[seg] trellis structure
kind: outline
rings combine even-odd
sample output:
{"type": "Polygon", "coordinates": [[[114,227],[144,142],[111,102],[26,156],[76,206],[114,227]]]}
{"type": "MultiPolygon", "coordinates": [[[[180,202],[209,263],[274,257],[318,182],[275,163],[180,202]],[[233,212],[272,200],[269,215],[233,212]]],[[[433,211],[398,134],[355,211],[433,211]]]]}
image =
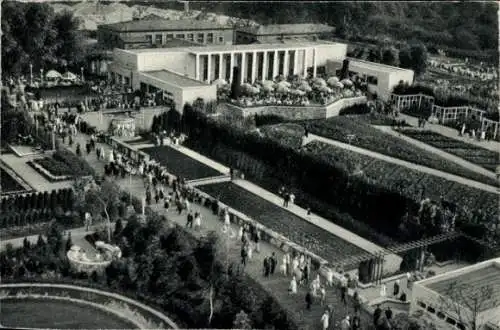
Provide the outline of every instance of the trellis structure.
{"type": "Polygon", "coordinates": [[[415,263],[415,270],[422,271],[424,262],[425,252],[429,246],[452,240],[454,240],[465,236],[460,232],[455,231],[447,233],[441,234],[435,236],[423,238],[416,241],[394,245],[390,247],[376,251],[371,253],[369,252],[362,254],[353,256],[345,259],[340,262],[342,266],[355,264],[357,263],[361,266],[362,263],[371,262],[372,264],[370,271],[370,281],[376,284],[380,284],[383,278],[384,264],[387,255],[395,254],[398,255],[409,251],[418,249],[420,256],[417,263],[415,263]]]}
{"type": "Polygon", "coordinates": [[[390,101],[395,107],[397,111],[405,110],[413,106],[417,106],[420,108],[427,105],[432,107],[431,114],[437,118],[441,124],[458,120],[465,120],[469,118],[478,120],[481,124],[481,130],[486,130],[491,129],[494,140],[499,133],[500,127],[500,122],[485,118],[486,111],[468,106],[442,107],[434,104],[434,97],[423,94],[403,95],[391,94],[390,101]]]}

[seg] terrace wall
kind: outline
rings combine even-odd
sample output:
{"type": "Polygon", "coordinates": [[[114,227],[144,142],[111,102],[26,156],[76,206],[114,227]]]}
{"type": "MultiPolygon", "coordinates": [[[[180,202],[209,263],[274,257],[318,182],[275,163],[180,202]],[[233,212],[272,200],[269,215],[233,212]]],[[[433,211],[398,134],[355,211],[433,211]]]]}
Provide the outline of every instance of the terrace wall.
{"type": "Polygon", "coordinates": [[[95,306],[113,313],[135,324],[140,324],[144,328],[167,328],[178,329],[178,326],[166,316],[150,307],[121,295],[91,288],[64,284],[34,283],[10,283],[8,284],[0,284],[0,290],[3,292],[1,298],[6,298],[7,295],[13,298],[19,297],[34,296],[69,300],[74,299],[90,303],[95,306]],[[115,307],[109,307],[112,303],[115,307]],[[122,308],[116,308],[117,305],[122,308]],[[106,303],[102,302],[103,299],[106,303]]]}
{"type": "Polygon", "coordinates": [[[283,117],[289,120],[298,120],[323,119],[335,116],[338,116],[341,110],[353,105],[366,103],[368,101],[364,95],[360,97],[355,97],[342,99],[327,105],[321,106],[322,105],[314,106],[283,106],[279,105],[259,106],[246,107],[246,108],[227,103],[225,105],[228,110],[232,112],[236,112],[239,116],[244,117],[252,116],[257,114],[262,115],[275,115],[283,117]]]}

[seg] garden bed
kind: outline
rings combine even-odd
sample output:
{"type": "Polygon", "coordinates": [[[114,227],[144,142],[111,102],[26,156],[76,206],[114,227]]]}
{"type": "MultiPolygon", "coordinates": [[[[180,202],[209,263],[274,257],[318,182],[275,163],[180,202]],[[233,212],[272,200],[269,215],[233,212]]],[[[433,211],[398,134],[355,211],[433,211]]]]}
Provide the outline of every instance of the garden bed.
{"type": "Polygon", "coordinates": [[[150,155],[151,159],[158,161],[161,165],[166,166],[167,170],[179,177],[185,178],[187,180],[192,180],[223,175],[220,172],[196,160],[169,146],[159,146],[155,147],[152,147],[140,149],[142,151],[150,155]]]}
{"type": "MultiPolygon", "coordinates": [[[[37,160],[29,161],[26,163],[51,183],[70,180],[74,177],[70,174],[64,175],[56,175],[51,172],[53,170],[60,174],[61,166],[57,166],[52,162],[56,162],[50,158],[45,158],[37,160]]],[[[69,168],[68,171],[69,173],[69,168]]]]}
{"type": "MultiPolygon", "coordinates": [[[[395,191],[405,196],[415,200],[420,200],[420,195],[422,192],[423,197],[428,197],[434,200],[438,200],[442,197],[448,201],[471,210],[480,208],[484,205],[494,205],[498,199],[498,195],[490,193],[464,185],[401,166],[372,158],[368,156],[353,152],[328,144],[317,141],[313,141],[304,148],[305,152],[313,154],[325,161],[340,167],[352,175],[362,177],[366,180],[389,190],[395,191]]],[[[494,217],[498,215],[498,208],[483,209],[487,212],[489,216],[494,217]]]]}
{"type": "MultiPolygon", "coordinates": [[[[365,253],[366,251],[326,231],[256,195],[232,183],[225,182],[199,186],[198,189],[214,197],[218,197],[221,202],[247,215],[268,228],[283,235],[293,242],[309,250],[333,264],[344,260],[348,257],[365,253]]],[[[345,265],[349,269],[353,269],[357,267],[357,265],[345,265]]]]}
{"type": "Polygon", "coordinates": [[[359,121],[355,121],[348,117],[341,116],[324,120],[320,120],[304,121],[304,124],[311,133],[342,142],[347,143],[393,157],[439,170],[444,170],[449,173],[493,186],[499,186],[498,180],[475,172],[411,144],[398,138],[377,130],[369,125],[359,121]],[[354,139],[349,140],[347,135],[355,135],[354,139]]]}
{"type": "Polygon", "coordinates": [[[7,172],[1,168],[0,169],[0,173],[1,193],[2,195],[7,194],[19,193],[23,192],[27,192],[28,190],[24,188],[21,184],[17,182],[15,178],[14,178],[7,172]]]}
{"type": "Polygon", "coordinates": [[[496,152],[455,139],[442,135],[436,132],[425,130],[404,129],[398,130],[398,132],[407,136],[425,143],[461,158],[470,162],[476,164],[489,170],[495,172],[496,168],[500,162],[500,153],[496,152]]]}

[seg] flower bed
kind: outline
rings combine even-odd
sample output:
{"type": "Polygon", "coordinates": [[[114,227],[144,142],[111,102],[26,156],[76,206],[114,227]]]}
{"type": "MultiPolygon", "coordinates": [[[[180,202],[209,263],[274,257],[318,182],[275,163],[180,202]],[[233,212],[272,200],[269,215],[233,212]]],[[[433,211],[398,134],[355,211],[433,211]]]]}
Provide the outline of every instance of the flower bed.
{"type": "Polygon", "coordinates": [[[500,153],[496,152],[448,137],[432,131],[426,131],[410,129],[397,130],[400,133],[425,143],[471,162],[494,172],[499,163],[500,153]]]}
{"type": "Polygon", "coordinates": [[[275,125],[267,125],[259,127],[259,132],[263,135],[272,138],[285,144],[297,148],[301,146],[302,141],[305,131],[303,127],[299,125],[295,124],[279,124],[275,125]]]}
{"type": "Polygon", "coordinates": [[[180,177],[190,180],[199,179],[208,177],[221,176],[220,172],[192,158],[187,156],[180,152],[168,146],[160,146],[156,147],[153,147],[141,149],[140,150],[150,155],[152,159],[159,161],[161,165],[166,166],[168,170],[180,177]]]}
{"type": "MultiPolygon", "coordinates": [[[[313,141],[304,148],[305,152],[313,154],[330,163],[343,168],[350,174],[363,176],[368,180],[372,180],[378,185],[387,189],[395,191],[415,200],[420,200],[420,194],[422,190],[423,197],[427,197],[437,200],[441,197],[462,207],[469,211],[479,208],[483,205],[493,205],[498,199],[496,194],[486,192],[464,185],[400,166],[378,160],[374,161],[371,157],[356,153],[321,142],[313,141]],[[483,199],[478,197],[483,195],[483,199]]],[[[486,211],[493,218],[498,215],[498,208],[492,208],[486,211]]]]}
{"type": "MultiPolygon", "coordinates": [[[[334,264],[341,261],[350,256],[366,253],[364,250],[318,227],[248,191],[232,183],[225,182],[199,186],[198,189],[212,196],[218,196],[221,202],[253,218],[261,224],[274,231],[280,233],[290,240],[309,250],[315,254],[334,264]]],[[[345,267],[357,267],[357,265],[348,265],[345,267]]]]}
{"type": "Polygon", "coordinates": [[[12,193],[26,192],[27,190],[20,184],[6,171],[1,168],[0,169],[0,181],[2,189],[1,190],[2,195],[12,193]]]}
{"type": "Polygon", "coordinates": [[[360,121],[354,121],[347,117],[340,116],[323,120],[319,120],[305,121],[304,123],[309,132],[328,138],[346,143],[350,143],[356,146],[367,149],[407,161],[439,170],[444,170],[450,173],[490,185],[499,186],[498,181],[494,179],[475,172],[446,159],[417,147],[409,143],[378,130],[360,121]],[[350,142],[348,138],[349,134],[354,134],[355,138],[350,142]]]}
{"type": "Polygon", "coordinates": [[[76,176],[82,176],[93,175],[94,171],[92,167],[84,160],[76,155],[72,152],[68,150],[57,150],[53,155],[54,160],[64,163],[67,167],[71,169],[73,174],[76,176]]]}

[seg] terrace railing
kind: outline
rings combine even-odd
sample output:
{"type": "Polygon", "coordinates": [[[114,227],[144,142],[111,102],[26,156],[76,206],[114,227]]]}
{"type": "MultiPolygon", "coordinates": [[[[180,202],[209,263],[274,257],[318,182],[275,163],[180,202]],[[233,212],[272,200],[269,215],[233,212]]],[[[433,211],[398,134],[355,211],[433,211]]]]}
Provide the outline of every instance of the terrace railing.
{"type": "Polygon", "coordinates": [[[405,110],[413,106],[420,108],[425,104],[431,105],[431,114],[437,118],[441,124],[455,121],[461,119],[470,119],[468,118],[477,119],[481,124],[481,129],[483,130],[492,129],[493,133],[493,139],[496,139],[497,135],[499,134],[500,122],[485,118],[486,111],[469,106],[442,107],[434,104],[435,100],[434,97],[423,94],[407,95],[403,95],[391,94],[390,98],[390,102],[395,106],[397,111],[405,110]]]}

